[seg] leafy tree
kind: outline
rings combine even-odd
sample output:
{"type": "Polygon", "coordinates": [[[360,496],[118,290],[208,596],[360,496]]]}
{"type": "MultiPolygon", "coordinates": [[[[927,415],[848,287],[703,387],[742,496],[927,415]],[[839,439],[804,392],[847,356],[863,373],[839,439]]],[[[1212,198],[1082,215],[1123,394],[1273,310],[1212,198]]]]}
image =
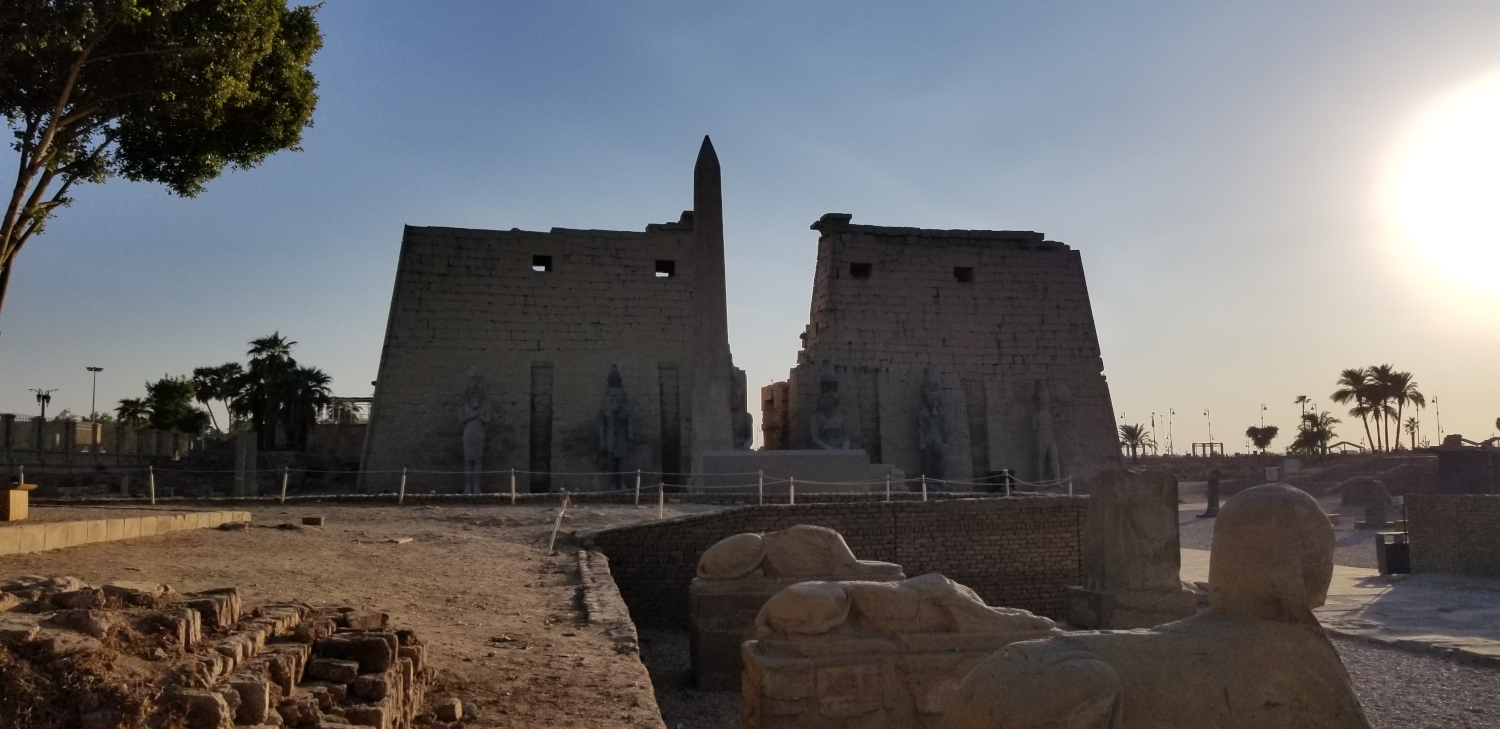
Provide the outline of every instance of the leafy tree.
{"type": "Polygon", "coordinates": [[[245,370],[239,363],[231,362],[215,367],[196,367],[193,372],[193,382],[197,399],[207,411],[215,428],[220,430],[210,404],[214,399],[223,402],[230,420],[226,425],[232,428],[235,413],[229,405],[238,392],[245,370]]]}
{"type": "Polygon", "coordinates": [[[150,415],[150,407],[143,398],[126,398],[120,400],[116,409],[116,416],[122,424],[134,427],[142,427],[148,422],[150,415]]]}
{"type": "Polygon", "coordinates": [[[165,376],[161,379],[146,384],[146,403],[149,410],[149,423],[152,428],[189,433],[201,433],[209,424],[209,415],[193,406],[196,399],[192,382],[188,377],[182,376],[175,377],[165,376]]]}
{"type": "Polygon", "coordinates": [[[344,399],[335,399],[326,412],[328,417],[334,423],[358,422],[363,413],[361,404],[344,399]]]}
{"type": "MultiPolygon", "coordinates": [[[[1388,379],[1389,389],[1388,395],[1396,405],[1395,421],[1399,429],[1402,422],[1402,414],[1406,405],[1412,405],[1419,408],[1425,407],[1425,397],[1417,388],[1417,384],[1410,372],[1398,371],[1393,371],[1388,379]]],[[[1410,443],[1413,450],[1416,448],[1415,436],[1413,434],[1410,443]]],[[[1399,447],[1399,430],[1396,443],[1399,447]]]]}
{"type": "Polygon", "coordinates": [[[1130,452],[1133,464],[1138,462],[1138,455],[1141,450],[1155,446],[1154,440],[1150,437],[1149,432],[1143,424],[1128,424],[1119,426],[1119,431],[1122,445],[1130,452]]]}
{"type": "Polygon", "coordinates": [[[1333,427],[1341,422],[1330,413],[1313,411],[1304,414],[1290,450],[1322,456],[1326,456],[1329,444],[1337,435],[1333,427]]]}
{"type": "Polygon", "coordinates": [[[1298,404],[1301,408],[1301,412],[1305,413],[1307,405],[1312,403],[1312,399],[1305,395],[1299,395],[1294,400],[1294,404],[1298,404]]]}
{"type": "Polygon", "coordinates": [[[64,409],[54,414],[54,420],[58,420],[58,421],[70,419],[76,419],[77,415],[73,413],[70,409],[64,407],[64,409]]]}
{"type": "Polygon", "coordinates": [[[68,190],[78,182],[100,183],[112,177],[163,183],[174,194],[191,198],[226,168],[250,169],[278,150],[297,149],[316,104],[315,80],[308,67],[322,42],[315,16],[316,6],[288,8],[285,0],[7,0],[0,8],[0,113],[15,132],[19,163],[15,185],[0,220],[0,306],[15,266],[16,255],[58,207],[69,205],[68,190]]]}
{"type": "Polygon", "coordinates": [[[1252,426],[1247,429],[1246,433],[1246,437],[1250,439],[1252,443],[1264,453],[1279,433],[1279,429],[1276,425],[1259,427],[1252,426]]]}
{"type": "Polygon", "coordinates": [[[1414,416],[1407,418],[1404,428],[1409,437],[1413,450],[1416,450],[1420,429],[1419,419],[1414,416]]]}
{"type": "Polygon", "coordinates": [[[298,449],[305,451],[312,426],[317,420],[318,414],[332,406],[334,401],[330,387],[331,377],[318,368],[298,366],[289,373],[287,392],[287,419],[291,427],[289,434],[298,449]]]}
{"type": "Polygon", "coordinates": [[[1350,368],[1342,371],[1337,382],[1338,389],[1331,395],[1331,401],[1341,404],[1355,403],[1355,407],[1348,411],[1350,415],[1360,417],[1364,425],[1368,441],[1375,447],[1376,441],[1371,433],[1369,425],[1369,417],[1375,410],[1370,398],[1374,395],[1374,383],[1368,370],[1364,368],[1350,368]]]}

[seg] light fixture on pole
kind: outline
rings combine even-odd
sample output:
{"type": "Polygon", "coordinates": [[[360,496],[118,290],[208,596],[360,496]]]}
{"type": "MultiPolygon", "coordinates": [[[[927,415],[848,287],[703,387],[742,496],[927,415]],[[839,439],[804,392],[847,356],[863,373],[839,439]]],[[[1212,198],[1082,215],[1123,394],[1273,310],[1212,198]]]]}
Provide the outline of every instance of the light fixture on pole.
{"type": "Polygon", "coordinates": [[[1207,422],[1208,438],[1209,448],[1211,452],[1213,440],[1211,424],[1211,415],[1209,409],[1205,409],[1204,413],[1207,422]]]}
{"type": "Polygon", "coordinates": [[[103,367],[87,366],[86,370],[92,373],[91,408],[91,422],[97,423],[96,397],[97,391],[97,373],[102,371],[103,367]]]}
{"type": "Polygon", "coordinates": [[[1260,407],[1261,414],[1260,415],[1260,424],[1263,429],[1264,427],[1264,414],[1267,409],[1266,405],[1263,402],[1260,407]]]}

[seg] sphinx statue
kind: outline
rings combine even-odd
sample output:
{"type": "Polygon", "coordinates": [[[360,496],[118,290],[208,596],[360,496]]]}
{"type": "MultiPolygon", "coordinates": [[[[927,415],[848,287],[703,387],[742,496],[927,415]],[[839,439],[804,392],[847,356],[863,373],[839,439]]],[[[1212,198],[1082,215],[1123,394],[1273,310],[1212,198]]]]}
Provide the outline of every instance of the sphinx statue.
{"type": "Polygon", "coordinates": [[[1325,601],[1333,570],[1334,532],[1317,502],[1308,494],[1287,485],[1270,484],[1248,489],[1228,500],[1219,511],[1210,556],[1209,609],[1192,617],[1146,630],[1073,633],[1005,647],[968,672],[943,717],[943,729],[1350,729],[1370,729],[1342,662],[1311,610],[1325,601]]]}
{"type": "Polygon", "coordinates": [[[623,387],[622,377],[617,366],[612,365],[608,377],[604,403],[598,417],[599,453],[603,472],[609,475],[610,488],[625,489],[628,481],[623,473],[625,460],[629,455],[632,445],[632,412],[623,387]]]}
{"type": "Polygon", "coordinates": [[[942,398],[941,388],[931,369],[927,367],[924,371],[918,420],[919,451],[921,456],[922,475],[928,478],[941,480],[945,478],[947,447],[947,432],[945,418],[945,408],[942,398]]]}
{"type": "Polygon", "coordinates": [[[465,392],[461,405],[459,419],[461,424],[465,494],[482,494],[483,464],[487,438],[487,427],[493,417],[483,377],[477,365],[470,365],[465,392]]]}

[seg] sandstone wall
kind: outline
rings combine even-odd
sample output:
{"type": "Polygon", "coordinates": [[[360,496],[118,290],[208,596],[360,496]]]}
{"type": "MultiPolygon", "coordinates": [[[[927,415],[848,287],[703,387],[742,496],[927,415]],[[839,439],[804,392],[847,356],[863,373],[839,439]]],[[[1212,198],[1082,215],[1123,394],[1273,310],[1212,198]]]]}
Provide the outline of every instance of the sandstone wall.
{"type": "Polygon", "coordinates": [[[1049,386],[1062,473],[1076,476],[1083,490],[1093,472],[1121,464],[1112,409],[1079,252],[1032,232],[939,230],[852,225],[844,215],[828,215],[813,226],[821,232],[810,319],[791,380],[790,448],[811,448],[809,425],[820,390],[820,368],[825,360],[834,366],[852,447],[865,449],[875,462],[894,464],[910,475],[922,474],[916,423],[924,368],[932,368],[942,387],[948,443],[945,471],[949,480],[972,480],[1003,469],[1014,469],[1021,479],[1038,480],[1033,419],[1039,382],[1049,386]]]}
{"type": "MultiPolygon", "coordinates": [[[[597,422],[611,366],[618,366],[633,413],[634,446],[623,469],[686,472],[690,459],[695,279],[691,214],[678,223],[647,226],[645,233],[557,229],[547,232],[473,230],[435,227],[406,227],[364,452],[363,468],[368,471],[462,471],[460,409],[470,366],[477,365],[486,383],[495,418],[488,428],[485,470],[600,472],[597,422]],[[551,271],[532,270],[540,255],[549,258],[551,271]],[[672,275],[656,275],[665,264],[672,275]]],[[[408,490],[460,490],[462,475],[409,474],[408,490]]],[[[601,479],[580,476],[572,480],[522,479],[519,488],[586,490],[602,486],[601,479]]],[[[396,488],[399,473],[369,474],[362,486],[366,492],[396,488]]],[[[508,490],[508,475],[486,476],[486,490],[508,490]]]]}
{"type": "Polygon", "coordinates": [[[911,577],[935,571],[973,589],[990,605],[1020,608],[1060,620],[1065,612],[1067,586],[1081,583],[1081,543],[1087,499],[1083,497],[1039,496],[999,499],[749,506],[578,535],[607,554],[615,579],[637,625],[649,627],[688,627],[688,589],[700,555],[717,541],[738,533],[776,531],[800,524],[829,527],[841,533],[859,559],[895,562],[911,577]]]}
{"type": "Polygon", "coordinates": [[[1500,495],[1459,495],[1409,494],[1404,498],[1410,536],[1412,569],[1416,572],[1447,572],[1500,578],[1500,495]]]}

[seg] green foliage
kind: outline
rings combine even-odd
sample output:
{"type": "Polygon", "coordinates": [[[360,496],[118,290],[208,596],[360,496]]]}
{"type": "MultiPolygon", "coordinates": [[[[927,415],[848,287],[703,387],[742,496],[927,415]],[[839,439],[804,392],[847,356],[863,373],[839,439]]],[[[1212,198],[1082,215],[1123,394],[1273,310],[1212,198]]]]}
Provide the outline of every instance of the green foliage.
{"type": "Polygon", "coordinates": [[[1279,429],[1276,425],[1259,427],[1253,426],[1247,428],[1246,436],[1253,444],[1264,453],[1273,440],[1278,436],[1279,429]]]}
{"type": "Polygon", "coordinates": [[[257,432],[260,448],[271,451],[284,446],[304,450],[312,427],[320,413],[334,404],[330,387],[332,379],[320,369],[298,365],[291,355],[292,347],[298,344],[276,333],[250,341],[249,368],[233,382],[234,391],[230,401],[232,409],[247,416],[257,432]],[[277,436],[278,431],[285,436],[285,441],[278,443],[277,436]]]}
{"type": "Polygon", "coordinates": [[[239,389],[241,380],[245,374],[242,366],[234,361],[215,367],[196,367],[193,372],[193,382],[197,399],[208,413],[215,428],[219,428],[210,404],[214,400],[219,400],[225,404],[231,420],[227,425],[232,427],[236,412],[228,405],[239,389]]]}
{"type": "Polygon", "coordinates": [[[195,407],[195,395],[192,381],[184,376],[165,376],[161,379],[146,384],[146,405],[149,411],[148,421],[151,428],[189,433],[201,433],[209,425],[209,415],[195,407]]]}
{"type": "Polygon", "coordinates": [[[1297,434],[1291,446],[1290,451],[1319,455],[1326,455],[1329,444],[1337,436],[1334,426],[1342,421],[1333,417],[1331,413],[1313,411],[1302,415],[1297,434]]]}
{"type": "Polygon", "coordinates": [[[1138,462],[1138,456],[1140,452],[1149,448],[1154,448],[1156,444],[1143,424],[1129,424],[1118,426],[1122,445],[1129,451],[1133,462],[1138,462]]]}
{"type": "Polygon", "coordinates": [[[150,414],[150,408],[143,398],[126,398],[120,400],[115,411],[117,418],[122,424],[133,427],[143,427],[148,421],[150,414]]]}
{"type": "Polygon", "coordinates": [[[226,168],[250,169],[278,150],[297,149],[317,101],[310,61],[322,43],[313,5],[288,9],[285,0],[7,0],[0,8],[0,112],[15,132],[14,148],[20,155],[17,181],[0,224],[0,303],[20,249],[57,208],[69,204],[68,189],[77,182],[102,182],[112,176],[164,184],[175,194],[192,197],[226,168]]]}
{"type": "MultiPolygon", "coordinates": [[[[1392,450],[1400,448],[1400,427],[1405,406],[1425,407],[1425,397],[1419,390],[1411,373],[1397,370],[1389,363],[1363,368],[1343,369],[1337,382],[1337,389],[1331,397],[1334,402],[1353,405],[1348,414],[1361,417],[1368,441],[1374,450],[1392,450]],[[1393,423],[1396,428],[1393,440],[1391,431],[1393,423]]],[[[1415,448],[1415,435],[1410,442],[1415,448]]]]}

